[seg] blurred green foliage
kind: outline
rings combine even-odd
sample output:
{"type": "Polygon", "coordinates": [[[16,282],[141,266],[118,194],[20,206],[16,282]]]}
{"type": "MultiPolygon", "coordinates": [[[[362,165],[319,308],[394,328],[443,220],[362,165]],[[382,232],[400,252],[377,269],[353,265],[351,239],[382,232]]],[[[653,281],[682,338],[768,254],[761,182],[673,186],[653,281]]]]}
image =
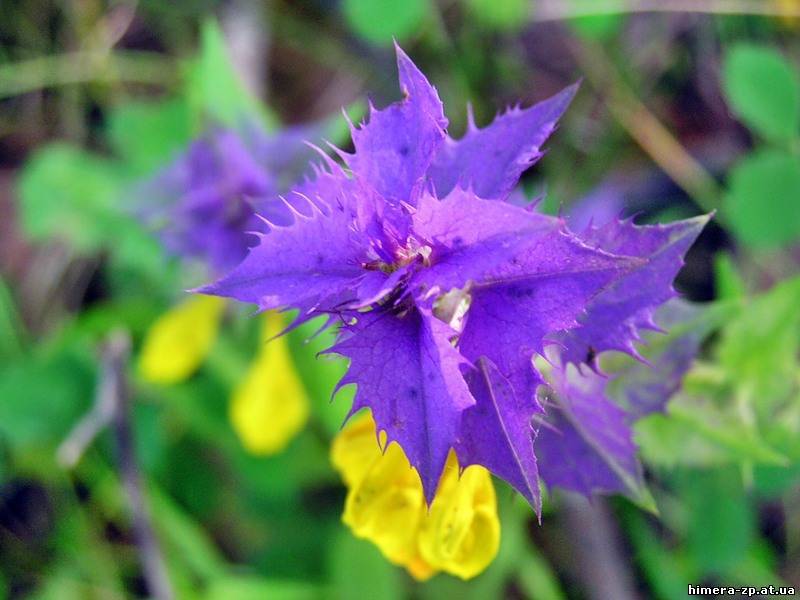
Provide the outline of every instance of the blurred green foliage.
{"type": "Polygon", "coordinates": [[[740,160],[728,175],[728,192],[725,198],[724,211],[736,235],[745,243],[758,247],[779,247],[797,240],[800,234],[800,160],[796,153],[800,122],[800,80],[795,67],[773,49],[739,43],[728,51],[723,68],[723,86],[727,100],[732,110],[765,144],[740,160]]]}
{"type": "Polygon", "coordinates": [[[791,65],[774,49],[746,44],[740,44],[733,47],[727,54],[723,69],[723,83],[726,96],[735,114],[758,134],[768,140],[780,142],[790,141],[797,136],[800,123],[800,83],[795,68],[791,65]]]}
{"type": "MultiPolygon", "coordinates": [[[[169,92],[158,97],[137,88],[119,97],[94,84],[84,100],[103,113],[88,145],[78,138],[39,146],[17,174],[19,226],[38,249],[67,247],[75,256],[99,260],[98,297],[85,299],[50,327],[28,327],[22,291],[10,273],[0,283],[0,595],[43,598],[120,598],[144,594],[126,499],[117,470],[112,436],[103,431],[72,471],[56,463],[57,448],[91,407],[98,378],[98,345],[112,330],[122,327],[132,334],[135,352],[150,323],[175,301],[195,275],[169,260],[125,205],[130,186],[158,170],[209,124],[238,125],[242,114],[254,115],[268,127],[278,127],[278,111],[262,106],[234,74],[221,32],[205,15],[207,4],[154,9],[151,30],[176,46],[196,29],[198,54],[180,57],[180,78],[169,92]]],[[[747,141],[721,169],[726,182],[717,224],[734,239],[721,250],[713,246],[714,298],[685,326],[650,336],[642,355],[652,361],[688,332],[703,332],[703,351],[664,413],[650,416],[636,426],[657,517],[620,498],[612,503],[643,597],[684,598],[687,584],[707,581],[741,585],[780,584],[796,577],[800,539],[797,522],[800,481],[800,278],[795,276],[800,225],[800,168],[797,137],[800,113],[795,39],[776,50],[785,30],[798,26],[771,19],[716,17],[707,29],[730,44],[724,52],[719,87],[732,114],[749,130],[747,141]]],[[[228,424],[227,397],[258,347],[256,328],[246,311],[232,309],[209,357],[195,378],[179,385],[156,388],[133,374],[134,426],[149,506],[177,597],[205,599],[416,598],[581,597],[583,582],[570,566],[570,539],[560,520],[558,493],[549,498],[542,528],[534,524],[530,509],[498,483],[503,532],[500,555],[484,574],[468,583],[442,575],[420,585],[386,561],[371,544],[354,538],[340,522],[343,492],[328,459],[328,447],[349,405],[348,390],[329,402],[343,364],[315,357],[330,341],[330,332],[309,340],[319,324],[309,323],[289,334],[291,353],[312,401],[313,422],[283,453],[266,458],[246,454],[228,424]]],[[[551,80],[581,74],[566,67],[566,45],[526,35],[531,4],[517,0],[466,0],[456,3],[343,0],[339,3],[316,3],[298,16],[282,4],[273,35],[286,36],[281,26],[299,19],[313,35],[282,41],[289,47],[305,46],[321,61],[345,62],[353,46],[370,48],[353,58],[352,71],[383,63],[392,38],[418,46],[441,76],[443,97],[455,99],[457,110],[470,98],[482,117],[551,80]],[[343,26],[338,30],[318,29],[315,9],[343,26]],[[538,65],[534,76],[525,65],[529,59],[538,65]],[[532,60],[521,47],[536,46],[532,60]]],[[[643,16],[634,52],[624,43],[633,17],[619,13],[572,18],[551,31],[570,44],[600,40],[619,72],[643,98],[664,112],[681,113],[694,77],[692,55],[660,17],[643,16]],[[675,64],[667,71],[660,61],[666,52],[675,64]]],[[[528,192],[542,189],[538,175],[554,182],[549,198],[571,198],[599,183],[612,168],[625,173],[636,154],[621,128],[603,115],[600,99],[585,90],[536,176],[524,182],[528,192]]],[[[698,212],[689,200],[660,187],[646,217],[698,212]]],[[[633,379],[647,375],[641,362],[614,356],[607,365],[633,379]]],[[[19,6],[0,8],[18,26],[9,39],[34,38],[19,6]]],[[[392,80],[381,65],[374,79],[392,80]]],[[[10,47],[0,55],[21,58],[10,47]]],[[[316,95],[319,79],[306,86],[316,95]]]]}
{"type": "Polygon", "coordinates": [[[417,32],[429,15],[428,0],[409,0],[402,2],[396,2],[392,0],[343,0],[342,5],[343,16],[354,32],[369,42],[378,45],[390,45],[393,39],[404,40],[417,32]]]}
{"type": "Polygon", "coordinates": [[[522,27],[530,10],[530,3],[524,0],[467,0],[466,5],[471,14],[476,21],[486,26],[503,30],[514,30],[522,27]]]}

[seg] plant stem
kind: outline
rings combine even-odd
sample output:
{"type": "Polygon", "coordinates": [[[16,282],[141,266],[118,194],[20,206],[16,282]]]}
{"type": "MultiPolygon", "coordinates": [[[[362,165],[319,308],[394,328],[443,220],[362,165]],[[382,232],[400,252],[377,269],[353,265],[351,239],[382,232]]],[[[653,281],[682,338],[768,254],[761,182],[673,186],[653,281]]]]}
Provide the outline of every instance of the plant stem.
{"type": "Polygon", "coordinates": [[[11,97],[45,88],[98,81],[123,81],[172,87],[177,81],[177,68],[172,60],[154,52],[126,51],[118,51],[107,53],[78,51],[57,55],[39,57],[0,66],[0,99],[11,97]]]}
{"type": "Polygon", "coordinates": [[[593,87],[605,96],[606,104],[611,114],[637,143],[670,178],[706,212],[718,209],[721,191],[716,181],[695,158],[688,153],[680,143],[624,82],[599,44],[581,42],[574,38],[569,45],[580,68],[593,87]]]}
{"type": "Polygon", "coordinates": [[[538,22],[556,21],[579,17],[626,13],[665,13],[678,12],[708,14],[742,14],[781,17],[800,17],[800,4],[796,3],[761,0],[572,0],[568,3],[564,0],[540,0],[533,5],[532,20],[538,22]]]}
{"type": "Polygon", "coordinates": [[[623,552],[620,546],[619,533],[612,514],[605,500],[599,497],[593,498],[591,504],[585,499],[565,493],[562,497],[562,505],[579,574],[585,589],[586,596],[593,600],[604,600],[610,598],[617,600],[634,600],[638,597],[635,591],[632,574],[629,569],[629,562],[623,558],[623,552]]]}
{"type": "Polygon", "coordinates": [[[134,534],[142,566],[143,575],[150,593],[155,600],[170,600],[174,598],[160,546],[154,531],[144,496],[141,473],[136,459],[133,432],[130,422],[129,390],[126,374],[126,368],[130,351],[130,338],[126,331],[115,331],[110,335],[103,352],[100,386],[97,394],[108,395],[116,408],[113,418],[113,430],[117,445],[120,476],[132,514],[134,534]]]}

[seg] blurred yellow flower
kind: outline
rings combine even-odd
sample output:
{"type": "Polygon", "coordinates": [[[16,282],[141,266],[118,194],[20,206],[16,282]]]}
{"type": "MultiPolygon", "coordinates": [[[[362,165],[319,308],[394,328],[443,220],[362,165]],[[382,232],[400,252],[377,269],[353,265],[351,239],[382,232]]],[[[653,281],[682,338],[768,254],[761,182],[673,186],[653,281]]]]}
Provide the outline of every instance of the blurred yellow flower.
{"type": "Polygon", "coordinates": [[[286,337],[276,337],[285,327],[282,317],[277,312],[268,312],[263,316],[262,348],[252,363],[244,380],[237,386],[232,395],[229,414],[232,425],[246,448],[254,454],[273,454],[281,451],[306,424],[309,412],[309,400],[292,361],[286,337]]]}
{"type": "Polygon", "coordinates": [[[142,377],[154,383],[165,384],[177,383],[190,377],[199,367],[207,355],[216,337],[225,304],[223,299],[209,296],[194,296],[172,308],[158,318],[148,331],[145,337],[138,364],[138,369],[142,377]]]}
{"type": "Polygon", "coordinates": [[[468,466],[459,477],[459,467],[455,453],[451,450],[437,493],[427,518],[423,519],[419,539],[420,553],[425,561],[463,579],[469,579],[479,574],[491,563],[499,550],[500,532],[495,492],[489,472],[484,468],[477,465],[468,466]]]}
{"type": "Polygon", "coordinates": [[[796,30],[800,24],[800,18],[797,18],[798,0],[774,0],[781,21],[787,28],[796,30]]]}
{"type": "Polygon", "coordinates": [[[332,447],[332,462],[340,472],[348,489],[343,519],[357,537],[368,539],[375,544],[389,561],[405,567],[417,580],[425,580],[441,570],[467,580],[481,573],[493,560],[499,548],[500,532],[495,493],[489,472],[478,465],[469,466],[459,478],[459,467],[455,453],[451,451],[434,500],[429,511],[426,506],[419,476],[411,466],[399,445],[392,443],[381,453],[386,438],[381,431],[380,446],[374,422],[370,416],[364,415],[353,419],[334,440],[332,447]]]}

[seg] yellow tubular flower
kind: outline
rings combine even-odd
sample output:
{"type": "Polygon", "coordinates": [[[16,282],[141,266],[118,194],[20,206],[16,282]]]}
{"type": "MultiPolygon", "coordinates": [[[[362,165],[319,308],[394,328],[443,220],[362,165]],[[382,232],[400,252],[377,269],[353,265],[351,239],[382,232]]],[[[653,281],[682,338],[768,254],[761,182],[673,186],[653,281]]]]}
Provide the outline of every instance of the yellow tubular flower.
{"type": "Polygon", "coordinates": [[[411,466],[399,445],[391,443],[383,454],[378,444],[375,425],[371,417],[364,415],[353,419],[334,440],[331,455],[333,464],[340,472],[348,489],[343,519],[357,537],[368,539],[376,545],[390,562],[403,566],[418,580],[425,580],[441,570],[468,579],[482,572],[498,553],[500,532],[495,493],[490,474],[483,467],[471,466],[459,478],[456,454],[451,452],[435,498],[429,510],[426,506],[419,476],[411,466]]]}
{"type": "Polygon", "coordinates": [[[463,579],[469,579],[481,573],[491,562],[499,551],[500,532],[495,491],[488,470],[475,464],[466,468],[459,478],[458,472],[459,468],[455,453],[451,451],[428,517],[423,522],[419,537],[419,544],[422,556],[427,562],[463,579]]]}
{"type": "Polygon", "coordinates": [[[787,28],[796,30],[800,24],[800,18],[794,15],[797,8],[797,0],[774,0],[780,20],[787,28]]]}
{"type": "Polygon", "coordinates": [[[416,533],[424,507],[424,498],[417,474],[410,466],[403,452],[397,444],[391,443],[384,454],[379,447],[375,424],[371,418],[361,416],[353,419],[334,440],[332,447],[332,462],[342,475],[348,488],[343,519],[356,536],[372,541],[391,562],[404,566],[413,562],[421,575],[429,571],[418,556],[416,533]]]}
{"type": "Polygon", "coordinates": [[[138,368],[142,377],[154,383],[165,384],[177,383],[190,377],[199,367],[206,357],[216,337],[224,306],[224,299],[207,296],[194,296],[170,309],[155,321],[146,334],[139,359],[138,368]]]}
{"type": "Polygon", "coordinates": [[[309,400],[292,361],[286,337],[275,338],[284,328],[283,318],[277,312],[269,312],[264,315],[262,335],[263,347],[253,362],[246,376],[233,392],[229,410],[230,420],[244,446],[252,453],[267,455],[282,451],[307,422],[309,411],[309,400]]]}
{"type": "MultiPolygon", "coordinates": [[[[368,473],[373,463],[380,458],[381,452],[378,446],[376,429],[373,419],[360,415],[351,419],[333,440],[331,448],[331,459],[333,464],[340,473],[347,487],[351,488],[356,486],[368,473]]],[[[385,435],[380,441],[385,441],[385,435]]]]}

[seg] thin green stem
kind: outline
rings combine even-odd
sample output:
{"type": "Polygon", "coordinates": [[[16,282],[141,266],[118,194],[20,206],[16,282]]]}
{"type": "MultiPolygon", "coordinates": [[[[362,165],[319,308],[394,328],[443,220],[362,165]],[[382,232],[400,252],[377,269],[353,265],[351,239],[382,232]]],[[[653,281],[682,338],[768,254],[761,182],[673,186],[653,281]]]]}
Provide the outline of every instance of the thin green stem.
{"type": "Polygon", "coordinates": [[[636,142],[675,183],[705,211],[715,210],[719,207],[721,190],[715,179],[680,143],[651,111],[639,99],[624,81],[599,44],[573,40],[571,48],[576,61],[588,80],[604,97],[607,108],[612,115],[636,142]]]}
{"type": "Polygon", "coordinates": [[[0,66],[0,99],[6,98],[46,88],[100,81],[122,81],[171,87],[177,82],[177,69],[174,61],[159,54],[150,52],[120,51],[105,53],[80,51],[56,55],[39,57],[0,66]]]}
{"type": "Polygon", "coordinates": [[[581,17],[625,13],[673,13],[677,12],[707,14],[741,14],[780,17],[800,17],[800,3],[763,0],[573,0],[569,2],[562,0],[540,0],[533,5],[532,18],[536,22],[555,21],[581,17]]]}

